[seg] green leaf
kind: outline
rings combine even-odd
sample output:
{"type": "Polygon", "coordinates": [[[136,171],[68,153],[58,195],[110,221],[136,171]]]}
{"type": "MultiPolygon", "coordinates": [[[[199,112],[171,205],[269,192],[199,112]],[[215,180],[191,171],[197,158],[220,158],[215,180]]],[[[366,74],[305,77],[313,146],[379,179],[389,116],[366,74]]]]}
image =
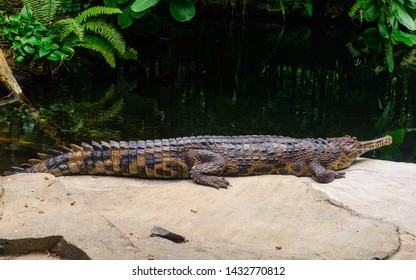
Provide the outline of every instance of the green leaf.
{"type": "Polygon", "coordinates": [[[120,27],[124,29],[125,28],[129,27],[134,22],[135,18],[134,18],[127,12],[123,12],[122,14],[118,15],[117,20],[120,27]]]}
{"type": "Polygon", "coordinates": [[[409,15],[401,4],[397,2],[393,2],[392,7],[393,12],[399,22],[405,26],[407,28],[412,31],[416,30],[416,25],[411,16],[409,15]]]}
{"type": "Polygon", "coordinates": [[[393,50],[393,44],[390,42],[387,43],[386,55],[386,59],[388,67],[390,73],[393,72],[394,68],[393,50]]]}
{"type": "Polygon", "coordinates": [[[131,7],[132,11],[136,12],[140,12],[146,10],[151,7],[157,4],[160,0],[136,0],[132,5],[131,7]]]}
{"type": "Polygon", "coordinates": [[[48,60],[53,61],[55,62],[60,61],[60,56],[59,56],[54,53],[50,53],[47,57],[48,60]]]}
{"type": "Polygon", "coordinates": [[[42,45],[42,41],[35,37],[36,36],[32,36],[28,38],[27,42],[33,46],[40,46],[42,45]]]}
{"type": "Polygon", "coordinates": [[[59,49],[59,46],[56,44],[45,43],[43,47],[44,47],[44,49],[48,51],[53,50],[59,49]]]}
{"type": "Polygon", "coordinates": [[[378,26],[379,31],[383,38],[387,39],[389,36],[390,35],[386,25],[384,23],[380,22],[379,21],[378,26]]]}
{"type": "Polygon", "coordinates": [[[26,56],[26,53],[24,49],[23,50],[23,45],[22,47],[21,45],[17,47],[17,49],[20,53],[21,55],[26,56]]]}
{"type": "Polygon", "coordinates": [[[47,44],[52,44],[53,42],[53,37],[47,36],[49,37],[43,37],[41,38],[41,42],[47,44]]]}
{"type": "Polygon", "coordinates": [[[392,33],[392,37],[395,41],[399,42],[399,41],[404,43],[410,47],[412,47],[416,41],[416,36],[408,33],[403,32],[399,30],[393,30],[392,33]]]}
{"type": "Polygon", "coordinates": [[[22,45],[24,45],[28,42],[28,38],[24,37],[22,37],[20,41],[22,45]]]}
{"type": "Polygon", "coordinates": [[[305,4],[305,8],[309,17],[312,17],[313,13],[313,4],[311,3],[307,3],[309,4],[305,4]]]}
{"type": "Polygon", "coordinates": [[[170,0],[170,11],[173,17],[178,21],[182,22],[191,20],[194,17],[195,13],[195,7],[192,1],[190,0],[170,0]]]}
{"type": "Polygon", "coordinates": [[[23,61],[24,61],[25,57],[21,55],[19,56],[14,59],[20,63],[23,61]]]}
{"type": "Polygon", "coordinates": [[[380,10],[379,9],[378,3],[375,1],[373,2],[367,3],[362,5],[362,6],[364,13],[363,15],[366,20],[370,22],[375,20],[379,15],[380,10]]]}
{"type": "Polygon", "coordinates": [[[367,28],[363,33],[362,37],[361,38],[364,43],[367,47],[374,48],[379,48],[384,41],[378,29],[373,27],[369,28],[367,28]]]}
{"type": "Polygon", "coordinates": [[[34,30],[35,30],[34,26],[28,25],[30,26],[26,26],[22,31],[22,34],[26,37],[28,37],[33,34],[34,30]]]}
{"type": "Polygon", "coordinates": [[[35,27],[35,30],[39,32],[45,32],[49,30],[44,26],[42,24],[38,25],[31,24],[35,27]]]}
{"type": "Polygon", "coordinates": [[[30,54],[34,54],[36,52],[36,48],[33,47],[29,45],[24,45],[23,48],[24,49],[26,53],[30,54]]]}
{"type": "Polygon", "coordinates": [[[50,53],[50,57],[52,54],[54,57],[58,57],[60,61],[63,61],[67,59],[68,57],[68,55],[63,52],[59,50],[55,50],[51,55],[50,53]]]}
{"type": "Polygon", "coordinates": [[[21,18],[21,15],[19,14],[15,14],[17,15],[13,15],[9,16],[9,19],[14,22],[19,22],[21,18]]]}
{"type": "Polygon", "coordinates": [[[39,51],[39,57],[43,57],[47,55],[52,51],[47,49],[46,49],[43,47],[41,47],[39,51]]]}
{"type": "Polygon", "coordinates": [[[129,27],[134,21],[135,19],[140,18],[146,14],[147,10],[142,11],[140,12],[136,12],[132,11],[131,6],[131,4],[122,9],[122,14],[119,14],[118,17],[118,23],[120,27],[124,29],[125,28],[129,27]]]}
{"type": "Polygon", "coordinates": [[[75,54],[75,50],[70,46],[69,45],[65,45],[60,49],[63,51],[70,53],[71,57],[72,56],[75,54]]]}
{"type": "Polygon", "coordinates": [[[34,32],[33,35],[34,36],[39,39],[42,39],[43,38],[42,34],[38,33],[39,32],[34,32]]]}
{"type": "Polygon", "coordinates": [[[412,9],[416,9],[416,1],[414,0],[407,0],[405,4],[412,9]]]}
{"type": "Polygon", "coordinates": [[[32,11],[30,9],[27,5],[24,5],[22,9],[20,14],[21,14],[24,19],[29,20],[33,17],[32,11]]]}

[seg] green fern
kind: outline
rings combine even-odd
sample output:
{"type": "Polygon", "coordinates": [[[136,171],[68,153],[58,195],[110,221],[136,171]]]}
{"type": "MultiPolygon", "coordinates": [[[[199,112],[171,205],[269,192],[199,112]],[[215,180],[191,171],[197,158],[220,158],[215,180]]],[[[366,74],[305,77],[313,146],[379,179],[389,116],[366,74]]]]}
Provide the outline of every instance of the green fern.
{"type": "Polygon", "coordinates": [[[80,47],[95,51],[101,54],[109,65],[113,68],[115,68],[116,64],[115,59],[114,50],[110,44],[105,40],[99,37],[91,35],[85,35],[82,41],[74,45],[80,47]]]}
{"type": "Polygon", "coordinates": [[[86,31],[90,31],[102,37],[122,56],[123,56],[126,51],[126,44],[124,39],[121,33],[117,29],[105,22],[101,20],[87,20],[83,25],[86,31]]]}
{"type": "Polygon", "coordinates": [[[97,6],[88,9],[79,14],[75,19],[77,22],[82,23],[91,18],[104,15],[111,15],[123,13],[120,9],[116,8],[97,6]]]}
{"type": "Polygon", "coordinates": [[[126,47],[126,43],[122,34],[115,28],[100,18],[101,16],[119,14],[123,12],[119,9],[115,8],[98,6],[92,7],[82,12],[74,18],[68,18],[56,20],[58,10],[62,4],[62,0],[22,0],[31,10],[35,19],[49,26],[58,35],[61,42],[71,46],[76,46],[81,47],[98,52],[102,54],[107,63],[114,68],[116,55],[124,59],[132,59],[137,60],[137,51],[126,47]]]}
{"type": "Polygon", "coordinates": [[[361,7],[361,4],[357,2],[350,8],[350,10],[348,14],[350,18],[354,18],[355,16],[359,15],[361,7]]]}
{"type": "Polygon", "coordinates": [[[62,4],[62,0],[23,0],[23,3],[29,7],[33,14],[33,17],[38,21],[42,23],[46,26],[48,27],[53,21],[57,12],[60,8],[62,4]]]}
{"type": "Polygon", "coordinates": [[[65,40],[71,33],[75,34],[78,40],[82,40],[84,36],[84,30],[83,26],[78,23],[75,19],[71,18],[66,18],[68,19],[64,19],[57,21],[53,24],[53,28],[55,29],[58,34],[61,41],[65,40]]]}
{"type": "Polygon", "coordinates": [[[138,59],[138,53],[135,49],[131,48],[127,47],[129,48],[126,48],[126,51],[122,57],[123,58],[125,59],[136,60],[138,59]]]}

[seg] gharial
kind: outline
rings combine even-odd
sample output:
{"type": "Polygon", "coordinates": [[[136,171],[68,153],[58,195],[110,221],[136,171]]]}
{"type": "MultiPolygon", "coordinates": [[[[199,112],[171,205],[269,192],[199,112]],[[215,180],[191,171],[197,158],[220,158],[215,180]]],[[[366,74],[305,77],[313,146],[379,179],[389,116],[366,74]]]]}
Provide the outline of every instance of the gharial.
{"type": "Polygon", "coordinates": [[[230,184],[223,176],[241,176],[267,174],[289,174],[299,176],[312,176],[317,182],[328,183],[336,179],[344,177],[345,173],[333,171],[348,168],[358,157],[364,153],[392,143],[392,136],[385,136],[377,139],[366,141],[358,141],[356,137],[347,136],[322,139],[299,139],[279,136],[261,135],[249,135],[247,136],[201,136],[139,141],[101,142],[84,143],[80,146],[71,144],[71,149],[67,148],[61,151],[55,151],[51,154],[38,153],[40,159],[32,159],[18,167],[12,167],[6,174],[46,172],[56,176],[85,174],[141,177],[146,178],[192,178],[196,183],[217,188],[226,188],[230,184]]]}

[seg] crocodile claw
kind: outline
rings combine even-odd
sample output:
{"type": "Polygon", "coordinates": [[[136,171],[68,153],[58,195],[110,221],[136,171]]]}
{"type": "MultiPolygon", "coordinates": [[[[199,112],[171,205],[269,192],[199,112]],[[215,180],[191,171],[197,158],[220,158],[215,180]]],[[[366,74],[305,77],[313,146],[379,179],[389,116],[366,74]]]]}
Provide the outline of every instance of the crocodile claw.
{"type": "Polygon", "coordinates": [[[227,186],[230,186],[229,182],[224,178],[223,177],[204,175],[197,175],[199,176],[194,176],[194,178],[195,182],[203,185],[213,187],[217,189],[223,188],[225,189],[229,187],[227,186]]]}
{"type": "Polygon", "coordinates": [[[345,178],[345,172],[337,172],[335,176],[335,179],[344,178],[345,178]]]}

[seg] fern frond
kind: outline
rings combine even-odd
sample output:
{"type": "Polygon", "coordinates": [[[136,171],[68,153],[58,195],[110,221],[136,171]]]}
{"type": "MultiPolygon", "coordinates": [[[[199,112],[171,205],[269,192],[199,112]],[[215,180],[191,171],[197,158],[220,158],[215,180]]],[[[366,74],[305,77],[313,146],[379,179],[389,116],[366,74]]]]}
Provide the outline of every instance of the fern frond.
{"type": "Polygon", "coordinates": [[[29,7],[33,14],[34,19],[42,23],[46,26],[49,26],[55,17],[56,13],[62,5],[62,1],[60,0],[23,0],[23,3],[29,7]]]}
{"type": "Polygon", "coordinates": [[[125,49],[127,50],[126,51],[125,54],[121,57],[125,59],[138,60],[138,53],[135,49],[129,47],[125,49]]]}
{"type": "Polygon", "coordinates": [[[356,2],[351,8],[348,14],[350,18],[354,18],[358,13],[361,7],[360,3],[356,2]]]}
{"type": "Polygon", "coordinates": [[[90,18],[99,16],[104,15],[110,15],[123,13],[120,9],[116,8],[97,6],[88,9],[84,11],[74,18],[77,22],[82,23],[84,22],[90,18]]]}
{"type": "Polygon", "coordinates": [[[95,19],[93,20],[89,20],[84,23],[83,26],[86,31],[92,32],[104,38],[109,44],[113,46],[122,57],[126,51],[126,43],[124,39],[122,34],[115,28],[109,24],[101,20],[95,19]]]}
{"type": "Polygon", "coordinates": [[[96,36],[90,35],[85,35],[83,41],[80,42],[75,45],[76,46],[95,51],[100,53],[104,58],[109,65],[113,68],[115,68],[116,64],[115,59],[114,50],[110,44],[106,41],[96,36]]]}
{"type": "Polygon", "coordinates": [[[53,24],[53,28],[57,33],[61,41],[62,41],[67,38],[70,34],[74,33],[80,42],[83,39],[84,35],[84,29],[75,19],[71,18],[66,18],[68,19],[64,19],[57,21],[53,24]]]}

